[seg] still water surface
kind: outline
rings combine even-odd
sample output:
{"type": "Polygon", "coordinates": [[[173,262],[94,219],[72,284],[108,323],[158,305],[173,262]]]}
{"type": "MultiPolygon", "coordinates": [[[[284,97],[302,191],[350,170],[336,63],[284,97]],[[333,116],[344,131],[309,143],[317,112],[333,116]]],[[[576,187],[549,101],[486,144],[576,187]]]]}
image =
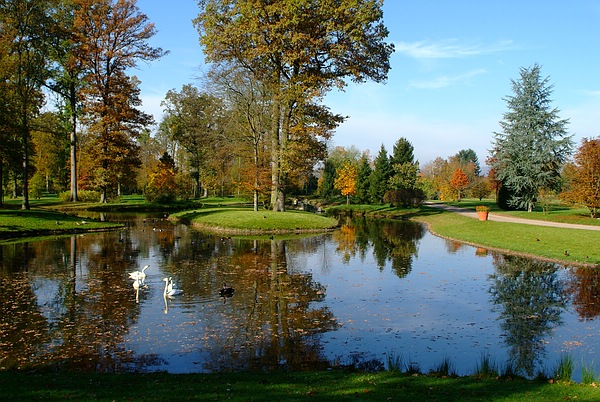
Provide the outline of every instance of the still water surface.
{"type": "Polygon", "coordinates": [[[307,370],[348,364],[368,369],[386,368],[390,362],[428,372],[447,360],[458,375],[473,374],[485,355],[502,370],[509,366],[518,373],[531,377],[541,371],[550,374],[563,354],[569,353],[575,363],[574,380],[580,380],[582,364],[600,374],[600,272],[594,269],[570,268],[530,259],[500,255],[433,236],[421,225],[413,222],[349,221],[334,233],[287,239],[254,239],[222,238],[171,223],[159,216],[114,215],[107,218],[127,222],[126,230],[64,237],[0,246],[0,369],[48,367],[92,371],[166,371],[175,373],[278,369],[307,370]],[[127,273],[147,265],[145,284],[136,291],[127,273]],[[164,277],[171,277],[183,293],[173,298],[164,297],[164,277]],[[219,290],[224,282],[236,289],[233,297],[220,297],[219,290]]]}

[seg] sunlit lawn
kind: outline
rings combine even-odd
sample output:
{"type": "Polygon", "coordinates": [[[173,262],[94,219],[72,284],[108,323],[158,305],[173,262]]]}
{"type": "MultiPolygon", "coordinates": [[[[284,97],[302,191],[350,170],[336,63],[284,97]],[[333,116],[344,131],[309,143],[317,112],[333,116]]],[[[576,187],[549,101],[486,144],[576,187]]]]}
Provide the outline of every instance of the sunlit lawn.
{"type": "Polygon", "coordinates": [[[586,207],[571,206],[563,205],[559,203],[553,203],[545,213],[541,206],[536,206],[532,212],[522,211],[505,211],[500,209],[496,204],[495,200],[491,199],[484,199],[480,201],[476,199],[469,198],[456,202],[448,202],[447,204],[460,207],[468,208],[474,210],[477,205],[486,205],[491,208],[491,212],[499,214],[521,218],[539,220],[567,223],[600,226],[600,219],[594,219],[590,217],[589,211],[586,207]]]}
{"type": "Polygon", "coordinates": [[[465,217],[454,213],[423,207],[423,211],[417,219],[428,223],[432,231],[442,236],[460,240],[480,245],[558,260],[591,264],[600,264],[600,231],[537,226],[524,224],[487,221],[482,222],[476,219],[465,217]]]}
{"type": "Polygon", "coordinates": [[[263,210],[256,212],[249,208],[211,208],[209,209],[201,209],[184,213],[176,213],[171,216],[187,219],[197,226],[222,230],[228,229],[236,231],[245,231],[249,230],[278,232],[279,231],[312,230],[320,230],[332,228],[337,226],[337,220],[330,217],[325,217],[317,214],[298,211],[276,212],[263,210]]]}

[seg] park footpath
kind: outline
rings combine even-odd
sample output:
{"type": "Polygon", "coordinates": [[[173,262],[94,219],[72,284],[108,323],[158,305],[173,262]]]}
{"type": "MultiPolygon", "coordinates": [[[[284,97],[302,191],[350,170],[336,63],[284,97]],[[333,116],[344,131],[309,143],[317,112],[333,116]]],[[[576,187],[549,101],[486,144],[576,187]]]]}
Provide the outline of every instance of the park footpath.
{"type": "MultiPolygon", "coordinates": [[[[493,221],[511,223],[525,224],[541,226],[588,230],[600,230],[600,226],[585,225],[579,224],[572,224],[537,220],[531,219],[519,218],[493,213],[488,213],[488,220],[493,221]]],[[[427,202],[423,205],[433,208],[441,209],[459,214],[471,218],[477,219],[478,217],[476,211],[470,209],[453,206],[441,203],[427,202]]]]}

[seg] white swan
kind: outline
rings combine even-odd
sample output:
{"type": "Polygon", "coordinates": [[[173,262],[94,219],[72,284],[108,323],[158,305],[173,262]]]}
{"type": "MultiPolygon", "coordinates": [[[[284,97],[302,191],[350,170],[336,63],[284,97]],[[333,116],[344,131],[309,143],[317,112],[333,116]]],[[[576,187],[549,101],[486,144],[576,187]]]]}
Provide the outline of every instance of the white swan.
{"type": "Polygon", "coordinates": [[[140,288],[142,284],[142,280],[140,279],[135,279],[132,285],[134,289],[138,290],[140,288]]]}
{"type": "Polygon", "coordinates": [[[142,271],[137,271],[131,272],[129,273],[129,277],[130,279],[139,280],[143,282],[145,281],[145,279],[146,275],[144,271],[148,268],[149,268],[149,265],[145,265],[142,269],[142,271]]]}
{"type": "Polygon", "coordinates": [[[182,293],[182,290],[175,288],[174,284],[171,278],[163,278],[163,281],[165,281],[165,287],[163,295],[169,297],[178,295],[182,293]]]}

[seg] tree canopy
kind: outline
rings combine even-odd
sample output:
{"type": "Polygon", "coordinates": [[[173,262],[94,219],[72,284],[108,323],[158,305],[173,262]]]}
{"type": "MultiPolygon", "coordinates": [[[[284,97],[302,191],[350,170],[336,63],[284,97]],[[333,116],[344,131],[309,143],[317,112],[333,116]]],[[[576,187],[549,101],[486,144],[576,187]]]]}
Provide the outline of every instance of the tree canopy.
{"type": "Polygon", "coordinates": [[[358,83],[369,79],[379,82],[385,81],[389,70],[389,59],[394,46],[385,42],[388,32],[382,21],[382,0],[347,0],[300,2],[283,0],[268,2],[257,0],[200,0],[200,14],[195,20],[207,62],[232,63],[249,71],[254,79],[262,82],[271,93],[271,126],[269,131],[271,159],[271,201],[273,210],[284,210],[285,184],[290,171],[291,145],[299,139],[316,138],[327,139],[343,118],[333,114],[319,102],[328,91],[335,87],[344,88],[347,78],[358,83]]]}

